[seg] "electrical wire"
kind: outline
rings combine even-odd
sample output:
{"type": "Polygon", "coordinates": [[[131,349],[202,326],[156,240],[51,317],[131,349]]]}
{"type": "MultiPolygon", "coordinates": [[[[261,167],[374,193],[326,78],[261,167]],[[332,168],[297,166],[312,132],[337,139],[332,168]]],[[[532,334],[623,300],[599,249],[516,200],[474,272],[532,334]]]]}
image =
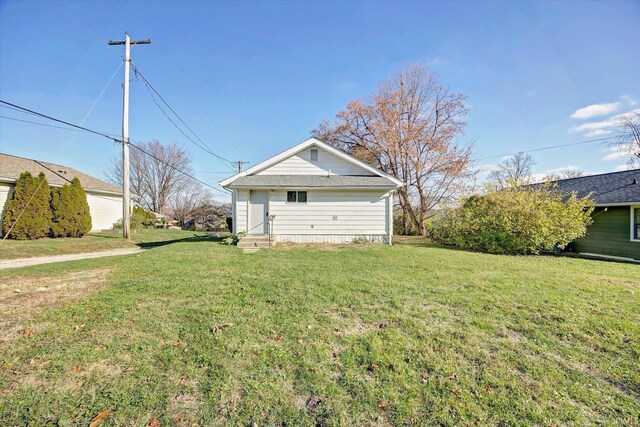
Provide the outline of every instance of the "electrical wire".
{"type": "MultiPolygon", "coordinates": [[[[525,153],[542,151],[551,149],[560,148],[577,145],[608,140],[618,138],[619,136],[609,136],[611,137],[606,137],[595,139],[588,140],[577,142],[544,147],[535,149],[527,150],[521,150],[517,152],[510,153],[492,156],[485,157],[478,159],[478,161],[496,158],[515,155],[521,152],[525,153]]],[[[622,136],[626,135],[621,135],[622,136]]]]}
{"type": "Polygon", "coordinates": [[[137,149],[152,158],[170,168],[175,171],[180,173],[189,178],[197,182],[222,194],[227,195],[220,190],[213,186],[201,180],[196,178],[190,174],[179,169],[167,162],[150,153],[144,149],[133,143],[129,143],[130,146],[137,149]]]}
{"type": "MultiPolygon", "coordinates": [[[[84,125],[85,122],[110,85],[124,63],[125,62],[121,62],[114,72],[111,77],[98,96],[90,108],[84,116],[79,125],[84,125]]],[[[77,133],[76,131],[63,146],[62,150],[66,150],[68,146],[75,138],[77,133]]]]}
{"type": "MultiPolygon", "coordinates": [[[[35,122],[27,120],[19,119],[18,118],[1,115],[0,114],[0,118],[5,119],[21,122],[47,127],[76,132],[81,132],[80,130],[75,129],[67,127],[58,126],[35,122]]],[[[87,131],[82,131],[82,132],[86,132],[87,131]]]]}
{"type": "Polygon", "coordinates": [[[101,132],[97,131],[78,125],[59,119],[53,117],[12,103],[0,99],[0,104],[4,104],[24,112],[56,122],[64,124],[73,128],[79,129],[87,132],[105,137],[116,142],[122,142],[122,140],[113,137],[106,133],[101,132]]]}
{"type": "Polygon", "coordinates": [[[156,105],[170,121],[184,136],[201,149],[217,158],[221,161],[228,164],[229,166],[233,167],[233,162],[219,155],[213,151],[177,113],[140,71],[138,67],[133,62],[132,65],[135,73],[141,77],[145,85],[145,86],[152,96],[156,105]],[[186,134],[167,114],[158,103],[154,95],[155,94],[161,100],[178,119],[195,137],[201,144],[198,143],[186,134]]]}
{"type": "MultiPolygon", "coordinates": [[[[122,139],[113,137],[106,133],[100,132],[59,119],[9,102],[0,99],[1,104],[8,105],[22,111],[66,125],[75,128],[110,139],[111,140],[118,143],[123,143],[122,139]]],[[[135,148],[158,161],[169,167],[173,170],[182,174],[197,182],[198,182],[207,187],[222,194],[227,195],[217,188],[203,181],[196,178],[190,174],[164,161],[137,145],[129,141],[129,145],[135,148]]]]}

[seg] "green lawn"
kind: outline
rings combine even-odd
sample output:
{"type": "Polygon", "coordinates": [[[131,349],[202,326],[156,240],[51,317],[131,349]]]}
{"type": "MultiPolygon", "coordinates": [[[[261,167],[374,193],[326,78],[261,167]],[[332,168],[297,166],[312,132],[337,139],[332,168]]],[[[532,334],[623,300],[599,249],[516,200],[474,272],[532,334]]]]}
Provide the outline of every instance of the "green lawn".
{"type": "Polygon", "coordinates": [[[20,241],[8,239],[0,246],[0,260],[34,257],[41,256],[71,254],[101,251],[113,249],[135,247],[136,244],[143,245],[175,238],[184,238],[186,233],[180,230],[148,229],[144,229],[131,233],[131,241],[122,240],[121,232],[113,230],[89,234],[81,238],[46,238],[34,240],[26,240],[20,241]]]}
{"type": "Polygon", "coordinates": [[[42,425],[55,418],[60,426],[87,425],[96,414],[111,409],[102,426],[140,425],[157,416],[162,425],[473,425],[637,425],[640,414],[640,268],[636,265],[555,257],[507,257],[448,250],[426,244],[372,245],[315,248],[283,247],[248,255],[207,238],[181,239],[134,256],[77,261],[0,272],[0,321],[5,325],[0,362],[0,425],[42,425]],[[53,293],[66,288],[63,297],[40,297],[44,285],[53,293]],[[19,313],[20,321],[7,317],[6,312],[19,313]]]}

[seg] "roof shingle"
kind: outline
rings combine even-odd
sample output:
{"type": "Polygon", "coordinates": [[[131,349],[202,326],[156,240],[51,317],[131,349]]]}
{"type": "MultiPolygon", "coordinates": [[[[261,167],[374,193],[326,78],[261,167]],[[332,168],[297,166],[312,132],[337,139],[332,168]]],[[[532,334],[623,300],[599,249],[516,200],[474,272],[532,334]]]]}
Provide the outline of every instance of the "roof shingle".
{"type": "Polygon", "coordinates": [[[249,176],[239,177],[228,186],[230,188],[387,188],[392,189],[398,186],[386,177],[376,176],[315,175],[251,175],[249,176]]]}
{"type": "Polygon", "coordinates": [[[557,185],[557,189],[562,192],[576,192],[579,197],[583,197],[590,194],[596,205],[624,203],[635,204],[640,204],[640,169],[579,177],[554,181],[551,183],[557,185]]]}
{"type": "Polygon", "coordinates": [[[32,175],[37,176],[40,172],[44,172],[49,185],[60,186],[71,181],[75,176],[79,179],[84,189],[98,191],[113,193],[121,193],[122,191],[119,187],[69,167],[41,161],[0,153],[0,180],[16,182],[22,172],[29,171],[32,175]]]}

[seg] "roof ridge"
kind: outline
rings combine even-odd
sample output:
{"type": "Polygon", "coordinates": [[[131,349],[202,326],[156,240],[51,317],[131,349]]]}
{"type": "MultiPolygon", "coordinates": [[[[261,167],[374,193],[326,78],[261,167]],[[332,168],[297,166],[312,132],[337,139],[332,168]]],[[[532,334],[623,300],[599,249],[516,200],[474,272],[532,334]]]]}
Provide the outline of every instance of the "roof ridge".
{"type": "Polygon", "coordinates": [[[53,163],[49,162],[21,156],[5,153],[0,152],[0,155],[4,155],[8,156],[22,159],[37,162],[55,166],[63,167],[73,169],[80,172],[80,171],[72,167],[60,164],[53,163]]]}
{"type": "Polygon", "coordinates": [[[577,177],[565,178],[554,180],[549,182],[557,182],[573,180],[580,179],[610,175],[623,173],[636,172],[640,172],[640,168],[633,168],[635,169],[631,169],[620,171],[609,172],[598,174],[586,175],[577,177]]]}

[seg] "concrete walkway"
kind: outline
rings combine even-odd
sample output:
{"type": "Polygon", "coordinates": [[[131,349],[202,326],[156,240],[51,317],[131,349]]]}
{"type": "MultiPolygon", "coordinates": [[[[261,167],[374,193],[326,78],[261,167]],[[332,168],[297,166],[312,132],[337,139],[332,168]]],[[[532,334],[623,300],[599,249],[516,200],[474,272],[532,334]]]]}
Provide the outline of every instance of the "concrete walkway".
{"type": "Polygon", "coordinates": [[[144,249],[138,248],[125,248],[123,249],[116,249],[107,251],[73,254],[50,256],[35,257],[6,260],[0,260],[0,270],[4,269],[25,267],[42,264],[54,263],[77,260],[96,258],[123,255],[127,255],[139,253],[144,251],[144,249]]]}

